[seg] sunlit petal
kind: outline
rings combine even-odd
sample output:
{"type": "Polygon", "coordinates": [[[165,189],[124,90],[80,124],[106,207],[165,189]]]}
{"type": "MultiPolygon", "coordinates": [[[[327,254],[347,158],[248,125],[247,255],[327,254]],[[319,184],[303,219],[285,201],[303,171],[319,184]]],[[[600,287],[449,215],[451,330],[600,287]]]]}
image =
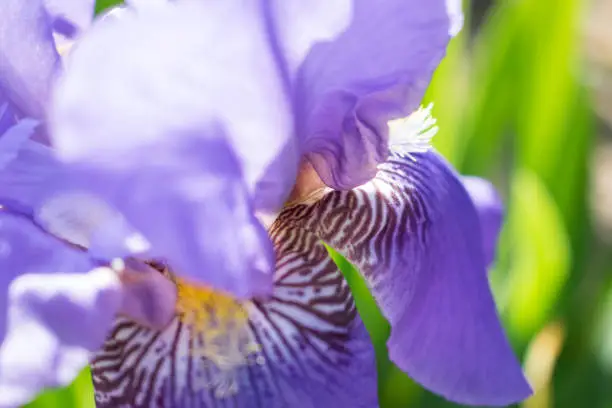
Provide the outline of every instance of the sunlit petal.
{"type": "Polygon", "coordinates": [[[487,280],[478,215],[470,198],[457,175],[436,152],[406,154],[395,154],[381,167],[376,179],[349,192],[330,192],[315,204],[297,206],[284,214],[296,225],[313,231],[357,266],[363,274],[392,328],[388,346],[391,359],[413,378],[431,390],[459,403],[467,404],[504,406],[526,398],[530,393],[519,364],[503,332],[487,280]]]}

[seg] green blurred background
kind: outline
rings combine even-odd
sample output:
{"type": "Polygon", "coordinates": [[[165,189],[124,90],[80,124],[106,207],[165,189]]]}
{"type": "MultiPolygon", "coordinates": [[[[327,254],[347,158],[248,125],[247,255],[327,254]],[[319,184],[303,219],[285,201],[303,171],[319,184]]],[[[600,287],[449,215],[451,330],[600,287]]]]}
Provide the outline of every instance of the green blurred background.
{"type": "MultiPolygon", "coordinates": [[[[507,205],[507,216],[497,260],[491,277],[499,309],[512,342],[535,390],[535,396],[521,405],[527,408],[567,407],[612,408],[612,213],[612,24],[612,0],[518,0],[514,1],[474,0],[465,3],[466,23],[461,35],[452,41],[448,54],[436,74],[425,99],[435,102],[433,112],[441,129],[434,139],[436,147],[464,173],[489,177],[499,187],[507,205]]],[[[379,387],[382,407],[455,407],[417,386],[388,360],[384,344],[390,330],[355,271],[343,259],[338,259],[356,292],[359,306],[377,349],[379,361],[379,387]]],[[[28,407],[93,407],[93,391],[87,373],[83,373],[71,388],[46,393],[28,407]]],[[[97,1],[100,10],[118,1],[97,1]]]]}

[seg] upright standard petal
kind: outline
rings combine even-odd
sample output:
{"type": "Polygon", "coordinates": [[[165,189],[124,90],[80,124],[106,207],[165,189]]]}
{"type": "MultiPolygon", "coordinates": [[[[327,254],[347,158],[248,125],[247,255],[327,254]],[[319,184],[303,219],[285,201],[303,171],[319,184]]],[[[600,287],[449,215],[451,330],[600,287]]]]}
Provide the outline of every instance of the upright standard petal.
{"type": "MultiPolygon", "coordinates": [[[[353,0],[337,0],[332,2],[324,0],[316,0],[305,2],[298,0],[265,0],[259,2],[262,22],[269,42],[269,47],[275,61],[279,77],[284,89],[286,98],[290,100],[292,96],[298,69],[311,48],[316,43],[333,39],[346,28],[352,17],[352,6],[353,0]]],[[[281,208],[293,183],[295,174],[288,174],[284,168],[284,157],[297,157],[301,155],[298,144],[288,144],[285,148],[269,166],[259,180],[256,189],[257,193],[255,203],[257,210],[268,213],[277,213],[281,208]]]]}
{"type": "MultiPolygon", "coordinates": [[[[67,70],[56,94],[53,119],[55,143],[60,154],[69,161],[84,161],[91,156],[102,157],[110,152],[125,154],[143,146],[164,143],[181,133],[197,134],[200,139],[215,138],[218,132],[211,132],[215,125],[223,129],[237,154],[250,192],[267,167],[288,143],[293,143],[290,111],[260,13],[258,1],[234,1],[224,2],[170,2],[124,14],[123,18],[99,21],[81,41],[68,60],[67,70]]],[[[287,157],[284,169],[289,180],[295,173],[297,157],[287,157]]]]}
{"type": "Polygon", "coordinates": [[[394,154],[380,167],[377,177],[369,183],[347,192],[330,192],[313,205],[295,205],[279,215],[295,225],[315,232],[322,239],[338,250],[361,270],[392,328],[388,346],[391,359],[418,382],[449,399],[463,404],[504,406],[525,399],[531,391],[521,372],[521,368],[503,332],[487,280],[478,215],[470,198],[458,177],[445,161],[433,151],[428,153],[394,154]]]}
{"type": "MultiPolygon", "coordinates": [[[[251,203],[254,185],[265,169],[291,139],[291,121],[277,73],[256,10],[256,2],[176,2],[127,13],[120,19],[108,19],[98,22],[82,39],[69,58],[66,73],[58,87],[52,125],[55,144],[59,152],[82,182],[125,216],[128,222],[143,234],[152,246],[148,255],[167,260],[180,274],[241,296],[269,291],[271,283],[272,252],[263,227],[255,220],[251,203]]],[[[288,179],[295,173],[296,157],[285,157],[283,166],[288,179]]]]}
{"type": "Polygon", "coordinates": [[[335,407],[372,408],[377,406],[377,386],[374,350],[368,335],[359,317],[347,283],[320,241],[313,233],[278,222],[271,227],[270,232],[277,253],[274,292],[267,298],[238,303],[206,290],[179,288],[179,314],[174,322],[162,331],[149,330],[124,319],[118,321],[103,350],[97,354],[92,366],[97,407],[104,408],[123,406],[154,406],[206,408],[224,406],[239,408],[331,408],[335,407]]]}
{"type": "Polygon", "coordinates": [[[348,29],[334,40],[316,45],[307,56],[297,75],[293,97],[296,106],[297,128],[303,144],[302,149],[327,185],[335,189],[348,189],[362,184],[375,176],[377,165],[386,159],[388,152],[388,134],[387,121],[406,116],[417,108],[434,70],[444,55],[452,25],[457,25],[453,19],[460,17],[455,6],[452,14],[446,9],[452,2],[441,0],[356,0],[353,19],[348,29]]]}
{"type": "Polygon", "coordinates": [[[78,250],[43,232],[28,219],[26,214],[20,214],[4,207],[0,212],[0,266],[3,290],[10,296],[3,296],[2,319],[9,319],[3,326],[4,339],[0,348],[0,406],[14,407],[24,404],[44,388],[68,384],[88,362],[89,352],[100,346],[121,304],[121,284],[116,273],[108,268],[95,268],[84,251],[78,250]]]}
{"type": "Polygon", "coordinates": [[[43,119],[45,115],[45,106],[49,98],[51,80],[59,60],[52,34],[52,22],[44,7],[43,0],[4,0],[0,17],[0,92],[5,93],[10,100],[21,114],[39,119],[43,119]]]}

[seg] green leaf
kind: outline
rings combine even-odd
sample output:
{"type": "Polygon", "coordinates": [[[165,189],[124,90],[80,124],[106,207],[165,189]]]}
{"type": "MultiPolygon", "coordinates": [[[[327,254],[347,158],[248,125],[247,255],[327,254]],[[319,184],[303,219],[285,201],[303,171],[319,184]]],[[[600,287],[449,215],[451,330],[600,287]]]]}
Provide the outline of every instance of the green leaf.
{"type": "Polygon", "coordinates": [[[379,382],[379,392],[381,408],[386,408],[410,406],[419,396],[421,392],[420,387],[415,383],[389,360],[386,343],[390,333],[390,326],[380,311],[364,280],[354,266],[338,253],[326,245],[328,252],[347,280],[355,299],[356,305],[360,315],[371,337],[376,353],[379,382]]]}
{"type": "Polygon", "coordinates": [[[95,10],[96,14],[98,14],[107,9],[114,6],[118,5],[123,4],[123,0],[97,0],[95,10]]]}
{"type": "Polygon", "coordinates": [[[539,177],[533,172],[527,169],[520,169],[515,172],[512,182],[510,210],[502,244],[508,248],[510,267],[506,278],[503,282],[504,316],[514,337],[525,342],[548,320],[559,298],[560,293],[568,279],[571,263],[571,249],[565,226],[556,204],[539,177]]]}
{"type": "Polygon", "coordinates": [[[94,397],[94,392],[89,369],[87,368],[81,372],[74,382],[69,386],[65,388],[50,390],[43,393],[32,402],[26,405],[25,408],[95,408],[94,397]]]}

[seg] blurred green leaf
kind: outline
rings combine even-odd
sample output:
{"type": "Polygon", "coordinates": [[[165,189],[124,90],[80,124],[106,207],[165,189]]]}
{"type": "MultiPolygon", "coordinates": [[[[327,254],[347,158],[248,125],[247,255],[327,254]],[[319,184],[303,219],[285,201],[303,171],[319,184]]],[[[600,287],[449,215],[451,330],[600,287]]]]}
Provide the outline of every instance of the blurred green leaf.
{"type": "Polygon", "coordinates": [[[60,389],[46,391],[35,400],[24,407],[26,408],[47,408],[51,407],[72,408],[95,408],[93,387],[91,379],[91,375],[89,369],[85,369],[79,375],[75,381],[68,387],[60,389]]]}
{"type": "Polygon", "coordinates": [[[571,250],[561,214],[540,178],[533,172],[527,169],[518,169],[512,179],[511,204],[506,233],[502,242],[509,247],[511,266],[504,284],[504,315],[512,333],[524,342],[540,329],[553,311],[562,289],[568,278],[571,263],[571,250]]]}
{"type": "Polygon", "coordinates": [[[97,14],[108,8],[112,7],[116,5],[123,4],[123,0],[97,0],[95,9],[96,13],[97,14]]]}
{"type": "Polygon", "coordinates": [[[420,392],[420,387],[413,382],[409,377],[395,366],[389,359],[386,346],[386,342],[390,333],[390,326],[380,311],[364,280],[354,266],[332,248],[326,247],[332,258],[345,277],[353,293],[359,313],[370,335],[376,352],[379,381],[380,407],[384,408],[403,407],[415,401],[420,392]]]}

